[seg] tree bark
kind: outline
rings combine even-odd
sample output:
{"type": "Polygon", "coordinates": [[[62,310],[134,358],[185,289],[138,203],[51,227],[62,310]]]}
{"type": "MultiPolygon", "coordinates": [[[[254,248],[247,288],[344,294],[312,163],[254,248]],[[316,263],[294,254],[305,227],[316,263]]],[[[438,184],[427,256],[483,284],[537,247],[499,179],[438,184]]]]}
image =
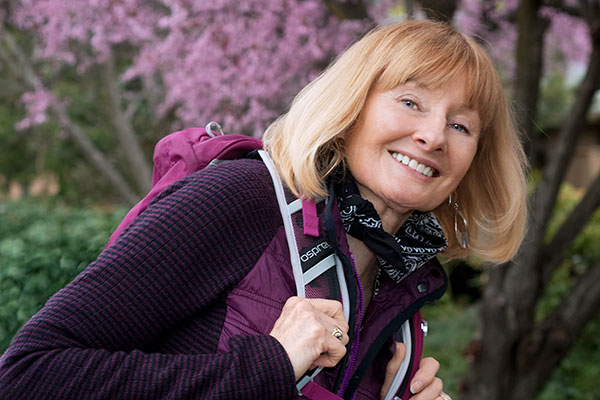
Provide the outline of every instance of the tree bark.
{"type": "Polygon", "coordinates": [[[351,2],[344,1],[328,0],[324,0],[324,2],[327,7],[333,15],[342,20],[345,19],[368,20],[372,22],[366,6],[363,0],[359,0],[351,2]]]}
{"type": "Polygon", "coordinates": [[[117,75],[115,71],[115,63],[112,52],[101,66],[102,76],[105,86],[108,93],[110,108],[111,119],[116,130],[116,135],[123,149],[131,170],[132,175],[136,181],[138,189],[142,193],[148,192],[151,186],[152,178],[152,170],[146,159],[132,126],[129,118],[126,116],[121,104],[122,97],[120,94],[117,75]]]}
{"type": "Polygon", "coordinates": [[[594,266],[590,268],[579,278],[567,297],[555,309],[531,334],[522,339],[519,354],[523,361],[519,363],[518,378],[515,383],[514,400],[531,400],[543,387],[575,341],[581,334],[587,323],[598,314],[600,307],[600,293],[597,289],[600,284],[600,262],[596,262],[594,266]]]}
{"type": "Polygon", "coordinates": [[[580,87],[573,106],[559,135],[558,140],[550,157],[552,161],[544,171],[542,178],[535,191],[532,201],[532,221],[539,230],[545,232],[549,220],[555,203],[557,194],[564,177],[579,135],[585,126],[587,114],[600,83],[600,28],[596,26],[596,31],[591,33],[592,49],[585,77],[580,87]]]}
{"type": "Polygon", "coordinates": [[[600,172],[589,186],[589,187],[582,199],[561,225],[550,243],[546,245],[542,253],[544,256],[541,262],[542,272],[542,286],[545,287],[550,280],[553,272],[556,270],[564,258],[567,251],[576,237],[583,229],[593,214],[600,205],[600,172]]]}
{"type": "MultiPolygon", "coordinates": [[[[587,72],[568,117],[564,124],[550,160],[536,189],[531,204],[529,229],[523,245],[514,260],[501,266],[490,269],[481,309],[482,330],[481,335],[481,352],[476,356],[467,378],[465,400],[498,400],[502,399],[529,400],[540,391],[558,363],[566,354],[588,320],[593,317],[600,304],[600,292],[595,289],[600,282],[600,261],[582,276],[566,298],[544,322],[535,324],[535,310],[546,286],[569,245],[600,203],[600,175],[579,204],[567,219],[566,223],[549,246],[545,245],[544,238],[560,186],[563,180],[578,137],[584,126],[587,114],[600,81],[600,25],[597,14],[594,20],[587,20],[591,29],[592,49],[587,72]],[[573,229],[572,224],[579,225],[573,229]]],[[[522,36],[524,29],[522,25],[520,31],[522,36]]],[[[523,5],[530,8],[531,3],[523,5]]]]}
{"type": "Polygon", "coordinates": [[[517,326],[517,334],[524,334],[530,331],[537,302],[544,288],[542,279],[544,240],[547,229],[561,184],[563,180],[577,140],[585,124],[587,113],[590,107],[600,79],[600,41],[594,40],[592,53],[589,60],[588,69],[572,108],[559,135],[558,142],[553,146],[554,150],[550,156],[551,161],[544,171],[541,179],[536,188],[531,202],[528,234],[525,242],[507,274],[507,284],[506,289],[510,298],[514,300],[514,310],[517,326]]]}
{"type": "MultiPolygon", "coordinates": [[[[130,205],[135,204],[139,199],[139,197],[123,177],[107,158],[97,148],[84,133],[82,129],[70,119],[65,110],[59,104],[51,104],[50,111],[65,131],[74,141],[84,154],[104,177],[111,182],[124,201],[130,205]]],[[[9,32],[3,29],[0,33],[3,41],[12,54],[8,54],[7,51],[0,46],[0,57],[8,65],[13,65],[15,70],[19,71],[25,83],[30,90],[39,90],[44,88],[42,81],[35,72],[32,66],[22,50],[9,32]]]]}
{"type": "Polygon", "coordinates": [[[537,115],[537,106],[539,94],[540,79],[542,75],[543,65],[544,35],[549,24],[547,20],[540,18],[538,11],[543,4],[543,0],[522,0],[519,5],[517,12],[518,37],[516,49],[516,66],[514,88],[514,97],[516,105],[515,115],[518,126],[528,141],[526,151],[531,159],[535,152],[534,148],[536,142],[534,121],[537,115]]]}
{"type": "Polygon", "coordinates": [[[454,14],[457,8],[457,0],[418,0],[421,6],[429,18],[435,20],[450,22],[452,21],[454,14]]]}
{"type": "Polygon", "coordinates": [[[65,110],[57,104],[52,104],[50,107],[51,112],[58,121],[60,125],[74,141],[82,151],[86,157],[99,172],[113,184],[115,188],[124,200],[131,206],[141,199],[131,188],[119,172],[97,147],[92,143],[79,126],[72,121],[65,110]]]}

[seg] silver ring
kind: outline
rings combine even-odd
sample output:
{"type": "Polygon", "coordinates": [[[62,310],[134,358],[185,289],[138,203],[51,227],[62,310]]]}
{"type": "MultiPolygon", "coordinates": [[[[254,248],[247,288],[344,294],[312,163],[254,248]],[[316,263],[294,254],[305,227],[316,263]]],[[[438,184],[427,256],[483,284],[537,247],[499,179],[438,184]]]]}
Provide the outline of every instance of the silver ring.
{"type": "Polygon", "coordinates": [[[332,336],[333,336],[337,339],[341,341],[342,341],[343,337],[343,332],[340,328],[336,326],[333,330],[332,332],[332,336]]]}
{"type": "Polygon", "coordinates": [[[443,391],[440,395],[440,397],[444,400],[452,400],[452,399],[449,395],[444,392],[443,391]]]}

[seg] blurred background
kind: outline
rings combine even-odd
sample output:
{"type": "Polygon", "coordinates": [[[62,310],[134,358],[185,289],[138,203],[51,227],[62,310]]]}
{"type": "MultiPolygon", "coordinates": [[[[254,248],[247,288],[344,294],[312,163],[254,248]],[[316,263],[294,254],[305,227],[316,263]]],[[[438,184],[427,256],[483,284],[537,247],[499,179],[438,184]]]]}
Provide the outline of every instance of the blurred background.
{"type": "Polygon", "coordinates": [[[260,136],[267,124],[285,110],[291,98],[349,44],[377,23],[412,18],[450,20],[460,31],[478,38],[494,59],[515,112],[532,168],[529,232],[520,252],[511,263],[491,267],[476,259],[447,263],[451,288],[442,300],[423,309],[430,326],[425,352],[441,361],[446,391],[458,400],[600,399],[600,313],[600,156],[600,0],[394,0],[18,0],[0,0],[0,269],[0,354],[18,329],[55,293],[96,257],[127,210],[147,192],[151,182],[153,145],[163,136],[182,127],[201,126],[212,120],[222,123],[225,131],[260,136]]]}

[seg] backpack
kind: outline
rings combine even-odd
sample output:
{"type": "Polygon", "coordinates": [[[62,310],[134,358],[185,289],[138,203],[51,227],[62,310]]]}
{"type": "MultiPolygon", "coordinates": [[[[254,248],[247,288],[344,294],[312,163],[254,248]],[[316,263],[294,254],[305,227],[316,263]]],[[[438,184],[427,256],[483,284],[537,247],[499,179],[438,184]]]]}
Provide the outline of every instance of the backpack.
{"type": "MultiPolygon", "coordinates": [[[[341,301],[346,319],[351,318],[349,295],[342,262],[325,240],[319,237],[318,207],[323,207],[322,200],[303,200],[295,198],[290,192],[285,190],[275,166],[267,153],[262,150],[263,144],[259,139],[237,134],[225,135],[217,122],[211,122],[204,128],[189,128],[169,134],[160,140],[155,147],[153,158],[154,165],[151,191],[129,211],[110,237],[106,247],[110,246],[162,191],[178,180],[194,172],[225,161],[239,159],[256,150],[269,171],[273,182],[278,204],[284,225],[297,293],[298,297],[327,298],[341,301]]],[[[399,399],[407,399],[410,395],[407,384],[417,370],[411,366],[417,365],[421,356],[423,333],[427,331],[418,311],[404,323],[395,338],[404,342],[407,348],[407,353],[384,400],[399,399]],[[395,397],[398,392],[402,392],[402,397],[395,397]]],[[[297,383],[298,395],[315,400],[342,399],[313,382],[314,377],[322,371],[321,367],[308,372],[297,383]]]]}

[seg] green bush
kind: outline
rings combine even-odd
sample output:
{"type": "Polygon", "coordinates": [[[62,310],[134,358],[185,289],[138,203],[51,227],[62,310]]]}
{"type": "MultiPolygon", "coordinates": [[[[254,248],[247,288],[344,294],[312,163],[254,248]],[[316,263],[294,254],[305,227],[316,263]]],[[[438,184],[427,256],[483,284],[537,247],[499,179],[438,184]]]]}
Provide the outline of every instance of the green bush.
{"type": "MultiPolygon", "coordinates": [[[[47,299],[71,280],[103,249],[110,234],[125,214],[125,210],[109,210],[76,208],[45,202],[22,201],[18,203],[0,204],[0,301],[0,354],[5,349],[21,325],[41,308],[47,299]]],[[[443,299],[424,308],[423,317],[429,321],[430,333],[425,342],[424,355],[436,357],[442,365],[439,375],[444,380],[446,391],[456,398],[460,393],[461,380],[469,365],[469,353],[466,349],[476,330],[477,316],[477,306],[460,304],[452,301],[447,294],[443,299]]],[[[600,399],[596,393],[596,384],[600,378],[600,368],[596,360],[600,359],[600,316],[596,316],[556,371],[538,400],[549,400],[560,399],[581,400],[600,399]]],[[[597,258],[600,223],[600,215],[596,214],[589,225],[575,243],[566,262],[555,275],[540,309],[540,314],[545,314],[567,291],[571,282],[573,273],[597,258]]],[[[575,203],[580,194],[566,188],[561,193],[561,197],[551,229],[555,231],[561,219],[575,203]]]]}
{"type": "Polygon", "coordinates": [[[93,261],[104,247],[110,234],[124,215],[124,210],[109,211],[97,209],[74,208],[46,202],[20,201],[0,204],[0,293],[0,353],[4,351],[19,328],[44,305],[47,299],[70,281],[88,264],[93,261]]]}

